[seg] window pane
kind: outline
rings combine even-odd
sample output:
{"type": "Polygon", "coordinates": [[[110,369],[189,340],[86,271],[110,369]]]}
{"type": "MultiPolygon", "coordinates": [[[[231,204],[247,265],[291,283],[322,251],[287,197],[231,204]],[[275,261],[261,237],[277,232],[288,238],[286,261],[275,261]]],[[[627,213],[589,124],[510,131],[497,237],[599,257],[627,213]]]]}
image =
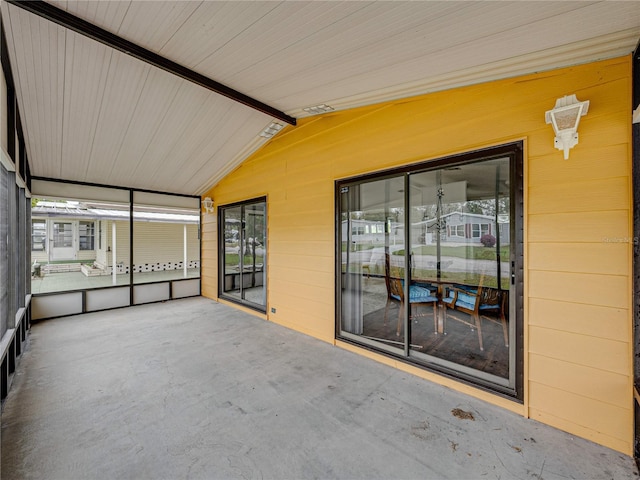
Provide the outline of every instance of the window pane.
{"type": "Polygon", "coordinates": [[[82,220],[79,224],[79,246],[80,250],[94,250],[94,222],[82,222],[82,220]]]}
{"type": "Polygon", "coordinates": [[[46,249],[47,243],[46,224],[46,220],[32,220],[32,251],[37,251],[44,252],[46,249]]]}

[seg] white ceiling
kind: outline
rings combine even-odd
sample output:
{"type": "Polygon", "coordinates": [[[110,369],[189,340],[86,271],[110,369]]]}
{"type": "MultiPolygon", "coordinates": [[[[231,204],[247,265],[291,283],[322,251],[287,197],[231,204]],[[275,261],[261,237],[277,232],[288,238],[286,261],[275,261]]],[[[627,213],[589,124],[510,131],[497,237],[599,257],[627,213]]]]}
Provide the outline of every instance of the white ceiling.
{"type": "MultiPolygon", "coordinates": [[[[582,2],[400,1],[391,2],[339,1],[49,1],[55,6],[297,118],[307,115],[303,108],[323,103],[342,109],[459,86],[632,53],[640,36],[640,3],[633,1],[582,2]]],[[[273,118],[4,2],[1,8],[32,172],[36,176],[188,194],[202,194],[266,141],[258,135],[273,118]]]]}

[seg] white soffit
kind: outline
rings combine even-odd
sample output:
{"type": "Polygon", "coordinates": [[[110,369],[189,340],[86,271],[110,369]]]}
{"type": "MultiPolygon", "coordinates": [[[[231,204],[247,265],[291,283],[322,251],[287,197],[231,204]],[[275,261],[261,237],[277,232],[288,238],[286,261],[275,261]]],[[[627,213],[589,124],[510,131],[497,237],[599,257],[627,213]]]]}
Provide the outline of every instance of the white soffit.
{"type": "Polygon", "coordinates": [[[507,1],[503,2],[407,1],[386,2],[342,1],[304,1],[104,2],[50,1],[55,5],[129,40],[280,109],[301,116],[307,115],[302,108],[323,103],[336,107],[347,108],[460,85],[490,80],[630,53],[640,37],[640,9],[637,2],[613,1],[507,1]],[[595,38],[599,44],[598,53],[591,48],[595,38]],[[586,45],[590,54],[580,51],[586,45]]]}
{"type": "MultiPolygon", "coordinates": [[[[640,36],[640,9],[637,2],[611,1],[487,2],[419,1],[376,2],[354,1],[49,1],[52,5],[298,118],[309,114],[303,108],[320,104],[343,109],[445,89],[603,59],[632,53],[640,36]]],[[[257,136],[273,119],[28,13],[15,6],[2,3],[2,12],[28,145],[33,175],[188,194],[202,194],[266,141],[257,136]]]]}

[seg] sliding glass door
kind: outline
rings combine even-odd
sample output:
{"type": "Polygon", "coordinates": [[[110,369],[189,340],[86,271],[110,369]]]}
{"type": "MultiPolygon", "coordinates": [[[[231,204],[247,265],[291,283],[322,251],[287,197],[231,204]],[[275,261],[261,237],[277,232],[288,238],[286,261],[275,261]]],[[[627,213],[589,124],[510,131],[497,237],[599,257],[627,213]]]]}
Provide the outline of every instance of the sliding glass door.
{"type": "Polygon", "coordinates": [[[221,246],[220,259],[221,278],[219,296],[264,311],[266,307],[266,276],[265,272],[266,244],[266,202],[263,198],[238,204],[220,207],[220,238],[219,245],[221,246]]]}
{"type": "Polygon", "coordinates": [[[518,144],[509,146],[416,166],[361,179],[353,179],[338,183],[340,277],[337,302],[340,306],[337,330],[340,337],[443,372],[456,375],[518,396],[520,346],[517,277],[521,263],[521,245],[517,243],[519,192],[518,173],[522,167],[518,144]]]}

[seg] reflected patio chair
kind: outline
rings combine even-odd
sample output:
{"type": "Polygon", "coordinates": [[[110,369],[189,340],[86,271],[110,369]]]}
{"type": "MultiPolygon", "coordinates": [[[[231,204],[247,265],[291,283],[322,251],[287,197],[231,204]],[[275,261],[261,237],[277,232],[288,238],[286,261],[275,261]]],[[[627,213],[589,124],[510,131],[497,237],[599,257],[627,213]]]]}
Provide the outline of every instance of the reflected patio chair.
{"type": "MultiPolygon", "coordinates": [[[[437,328],[437,297],[432,294],[431,290],[423,286],[411,284],[409,289],[410,297],[410,320],[413,319],[417,322],[416,318],[422,316],[426,316],[425,312],[421,314],[417,313],[417,306],[422,305],[431,305],[433,308],[434,328],[437,328]],[[414,304],[416,307],[416,312],[414,315],[413,310],[414,304]]],[[[400,335],[403,317],[405,297],[404,292],[404,282],[400,279],[386,276],[385,280],[388,295],[384,315],[384,324],[387,325],[387,317],[389,305],[394,301],[399,302],[399,307],[397,328],[396,335],[400,335]]]]}
{"type": "Polygon", "coordinates": [[[470,327],[472,331],[477,331],[480,351],[484,351],[483,344],[481,325],[479,314],[480,295],[481,287],[476,291],[463,289],[456,287],[447,287],[447,295],[443,297],[444,313],[444,332],[446,335],[446,326],[447,320],[452,319],[464,324],[470,327]],[[457,312],[467,314],[464,317],[451,312],[457,312]]]}
{"type": "Polygon", "coordinates": [[[508,291],[485,287],[482,289],[481,294],[479,309],[480,318],[491,322],[500,324],[503,332],[503,338],[505,347],[509,347],[508,326],[506,315],[508,311],[508,291]]]}
{"type": "Polygon", "coordinates": [[[483,344],[481,318],[494,322],[501,322],[505,344],[508,348],[508,330],[505,313],[507,297],[506,292],[493,288],[483,286],[483,276],[481,278],[477,289],[466,286],[447,287],[447,295],[442,298],[445,309],[444,319],[446,332],[446,322],[449,317],[468,326],[477,331],[480,351],[484,351],[483,344]],[[465,313],[468,317],[462,317],[451,312],[458,312],[465,313]],[[494,315],[498,318],[493,318],[488,315],[494,315]]]}

